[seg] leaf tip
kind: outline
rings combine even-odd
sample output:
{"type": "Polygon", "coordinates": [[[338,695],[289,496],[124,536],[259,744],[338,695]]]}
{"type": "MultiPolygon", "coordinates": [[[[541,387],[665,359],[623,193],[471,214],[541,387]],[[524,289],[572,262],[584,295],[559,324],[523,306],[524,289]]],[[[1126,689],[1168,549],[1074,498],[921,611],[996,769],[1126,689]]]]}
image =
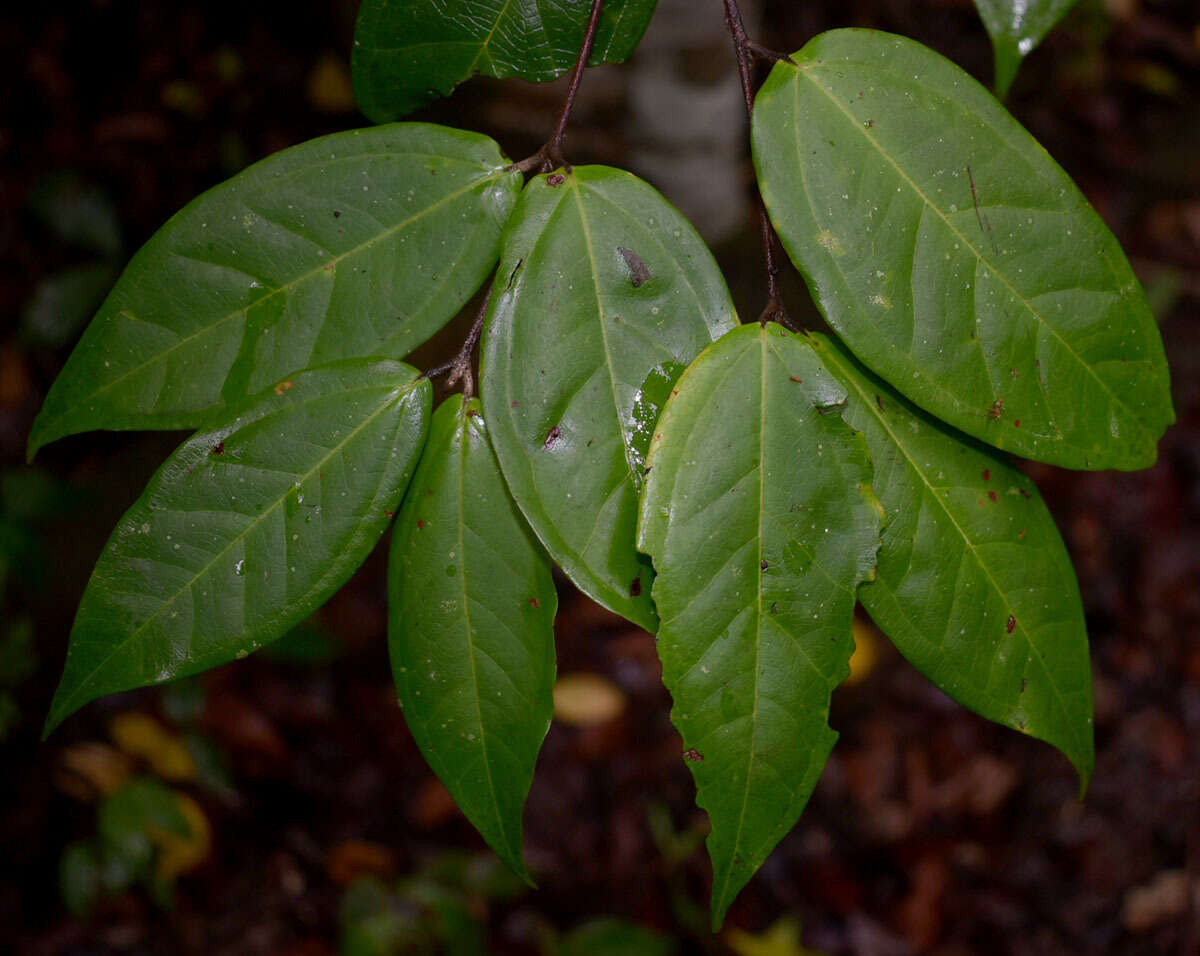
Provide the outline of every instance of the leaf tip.
{"type": "Polygon", "coordinates": [[[69,712],[65,712],[63,707],[57,703],[57,694],[54,702],[53,701],[45,720],[40,737],[40,742],[45,742],[69,714],[69,712]]]}
{"type": "Polygon", "coordinates": [[[47,438],[43,415],[39,414],[33,424],[26,445],[26,463],[31,464],[39,450],[55,438],[47,438]]]}

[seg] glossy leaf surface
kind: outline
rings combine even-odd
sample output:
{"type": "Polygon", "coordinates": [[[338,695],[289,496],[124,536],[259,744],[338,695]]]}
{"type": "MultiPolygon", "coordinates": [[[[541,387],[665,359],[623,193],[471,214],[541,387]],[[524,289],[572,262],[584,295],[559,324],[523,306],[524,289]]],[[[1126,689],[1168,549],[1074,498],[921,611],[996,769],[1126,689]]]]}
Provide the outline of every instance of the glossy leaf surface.
{"type": "Polygon", "coordinates": [[[1078,0],[975,0],[975,4],[992,41],[995,63],[995,88],[998,96],[1003,97],[1007,92],[1024,57],[1030,53],[1075,4],[1078,0]]]}
{"type": "MultiPolygon", "coordinates": [[[[587,0],[364,0],[359,10],[352,61],[355,94],[360,108],[373,122],[385,122],[399,118],[435,98],[449,94],[455,86],[477,73],[497,78],[520,77],[532,81],[546,81],[561,75],[575,64],[593,3],[587,0]]],[[[620,62],[634,51],[652,16],[657,0],[606,0],[589,62],[593,65],[620,62]]]]}
{"type": "Polygon", "coordinates": [[[184,428],[201,426],[209,410],[240,401],[299,370],[357,356],[403,357],[449,320],[476,290],[495,263],[501,229],[517,198],[521,175],[503,172],[504,160],[494,142],[483,136],[425,124],[401,125],[329,135],[275,154],[197,198],[159,230],[134,257],[77,346],[49,394],[29,441],[30,454],[53,439],[90,429],[184,428]]]}
{"type": "Polygon", "coordinates": [[[527,186],[507,231],[483,341],[482,388],[492,439],[509,487],[536,534],[570,578],[593,599],[650,631],[655,628],[649,563],[634,547],[637,499],[650,434],[672,382],[703,348],[735,325],[733,305],[712,256],[690,225],[651,186],[627,173],[604,167],[575,167],[573,173],[534,177],[527,186]]]}
{"type": "Polygon", "coordinates": [[[955,432],[921,412],[857,363],[840,343],[821,335],[812,339],[826,367],[848,392],[844,419],[866,437],[875,469],[875,485],[889,518],[881,539],[876,580],[859,588],[859,600],[902,653],[945,693],[983,716],[1053,744],[1071,760],[1085,785],[1093,766],[1091,672],[1083,610],[1071,561],[1053,520],[1034,484],[1000,455],[955,432]]]}
{"type": "Polygon", "coordinates": [[[428,422],[430,387],[411,368],[396,362],[350,362],[297,375],[250,402],[227,423],[196,433],[168,459],[114,530],[88,583],[73,627],[63,675],[47,718],[46,732],[84,704],[100,696],[193,674],[243,656],[279,637],[321,605],[360,564],[383,531],[415,466],[428,422]]]}
{"type": "Polygon", "coordinates": [[[829,322],[862,361],[925,410],[994,446],[1066,467],[1134,469],[1154,462],[1156,441],[1173,418],[1162,342],[1143,293],[1115,239],[1067,176],[988,93],[957,66],[910,40],[870,31],[841,29],[817,37],[795,56],[796,66],[778,63],[759,94],[752,126],[759,182],[773,221],[829,322]]]}
{"type": "Polygon", "coordinates": [[[709,813],[712,829],[707,843],[714,869],[712,917],[718,927],[729,903],[799,817],[837,736],[827,723],[830,693],[847,676],[856,586],[871,575],[882,514],[871,490],[871,466],[865,442],[840,417],[846,391],[823,369],[809,345],[776,325],[741,327],[704,352],[680,379],[655,432],[639,527],[639,546],[653,558],[658,575],[652,592],[661,617],[658,644],[666,684],[674,699],[673,713],[698,790],[697,802],[709,813]]]}
{"type": "Polygon", "coordinates": [[[470,820],[510,868],[529,879],[522,858],[522,812],[539,750],[550,725],[555,667],[553,624],[557,602],[549,561],[512,501],[491,448],[479,403],[454,396],[436,411],[423,457],[398,517],[392,541],[389,576],[389,644],[395,682],[407,723],[427,760],[470,820]]]}

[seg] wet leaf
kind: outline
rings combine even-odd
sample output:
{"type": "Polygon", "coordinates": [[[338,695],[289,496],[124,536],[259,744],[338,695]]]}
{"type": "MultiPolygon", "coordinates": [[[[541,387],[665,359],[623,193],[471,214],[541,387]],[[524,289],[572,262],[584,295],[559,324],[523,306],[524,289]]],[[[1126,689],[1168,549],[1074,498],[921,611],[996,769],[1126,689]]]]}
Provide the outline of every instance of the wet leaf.
{"type": "Polygon", "coordinates": [[[675,699],[671,717],[682,735],[688,765],[697,783],[697,801],[708,813],[712,827],[707,843],[714,869],[712,916],[717,929],[730,902],[795,822],[808,799],[837,735],[827,724],[830,692],[847,676],[856,586],[870,575],[879,541],[880,509],[870,487],[871,467],[865,442],[840,418],[846,392],[825,372],[808,344],[777,326],[742,326],[705,351],[682,376],[656,430],[639,524],[639,544],[658,570],[653,593],[661,617],[658,644],[666,685],[675,699]]]}
{"type": "MultiPolygon", "coordinates": [[[[450,5],[443,0],[364,0],[359,10],[352,62],[356,97],[363,112],[376,123],[397,119],[435,98],[447,95],[460,83],[477,74],[500,78],[519,77],[532,81],[548,81],[568,71],[576,61],[592,5],[591,0],[557,0],[553,3],[513,3],[509,0],[461,0],[450,5]]],[[[619,62],[632,55],[655,10],[656,0],[606,0],[589,62],[593,65],[619,62]]]]}
{"type": "Polygon", "coordinates": [[[733,305],[713,258],[695,231],[651,186],[627,173],[604,167],[575,167],[573,172],[534,177],[527,186],[505,236],[504,250],[483,341],[482,388],[495,448],[510,489],[536,534],[573,582],[602,605],[651,631],[657,626],[650,595],[651,568],[634,544],[637,498],[648,443],[671,382],[705,346],[735,325],[733,305]],[[631,268],[631,254],[642,269],[631,268]]]}
{"type": "Polygon", "coordinates": [[[72,631],[64,672],[46,723],[47,734],[70,713],[99,696],[196,673],[247,654],[282,635],[323,603],[356,569],[381,534],[404,489],[423,441],[430,399],[430,385],[401,363],[358,361],[293,376],[287,390],[268,389],[226,423],[196,433],[167,460],[115,529],[86,588],[72,631]]]}
{"type": "Polygon", "coordinates": [[[84,334],[49,393],[29,439],[29,454],[56,438],[90,429],[191,428],[224,415],[221,406],[234,405],[301,370],[356,356],[403,357],[448,321],[476,290],[496,261],[500,231],[516,199],[521,175],[509,172],[495,142],[483,136],[425,124],[405,124],[324,136],[271,156],[197,198],[159,230],[136,254],[84,334]]]}
{"type": "Polygon", "coordinates": [[[1075,4],[1078,0],[975,0],[975,5],[991,38],[995,61],[995,75],[994,84],[998,98],[1004,98],[1024,57],[1030,53],[1075,4]]]}
{"type": "Polygon", "coordinates": [[[538,752],[550,724],[555,666],[553,628],[557,601],[548,558],[530,533],[508,493],[490,444],[479,402],[455,396],[438,408],[418,471],[395,524],[389,570],[389,644],[396,687],[409,727],[427,760],[468,818],[511,869],[528,879],[522,858],[522,813],[538,752]]]}
{"type": "Polygon", "coordinates": [[[1035,459],[1073,468],[1142,468],[1154,462],[1157,440],[1173,419],[1162,341],[1143,294],[1116,240],[1064,172],[990,94],[959,68],[911,40],[871,31],[840,30],[820,35],[795,56],[796,66],[778,63],[759,94],[754,114],[754,149],[759,181],[773,221],[829,322],[859,359],[925,410],[989,444],[1035,459]]]}
{"type": "Polygon", "coordinates": [[[889,517],[881,539],[876,580],[859,588],[859,600],[900,651],[945,693],[981,715],[1053,744],[1071,760],[1085,786],[1093,765],[1091,670],[1081,599],[1069,555],[1036,486],[1001,455],[957,433],[918,410],[856,362],[839,342],[823,335],[812,339],[826,367],[847,389],[846,421],[865,436],[876,468],[876,487],[889,517]]]}

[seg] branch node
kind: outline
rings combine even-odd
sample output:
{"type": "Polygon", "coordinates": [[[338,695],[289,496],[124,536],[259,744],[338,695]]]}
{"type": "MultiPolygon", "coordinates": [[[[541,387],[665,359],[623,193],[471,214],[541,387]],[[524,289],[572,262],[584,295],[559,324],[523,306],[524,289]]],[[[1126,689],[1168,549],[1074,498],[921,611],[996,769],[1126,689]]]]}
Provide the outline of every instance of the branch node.
{"type": "Polygon", "coordinates": [[[567,93],[556,125],[550,139],[531,156],[506,168],[506,172],[517,169],[525,175],[537,168],[542,173],[550,173],[559,167],[569,174],[572,167],[564,156],[563,147],[565,132],[572,110],[581,79],[591,53],[598,27],[604,0],[593,0],[590,15],[581,46],[569,81],[567,93]]]}
{"type": "Polygon", "coordinates": [[[470,333],[457,354],[448,362],[421,373],[420,377],[432,379],[441,375],[446,375],[445,385],[451,389],[461,382],[464,399],[469,401],[474,395],[474,378],[472,368],[473,353],[480,337],[493,290],[489,288],[470,333]]]}

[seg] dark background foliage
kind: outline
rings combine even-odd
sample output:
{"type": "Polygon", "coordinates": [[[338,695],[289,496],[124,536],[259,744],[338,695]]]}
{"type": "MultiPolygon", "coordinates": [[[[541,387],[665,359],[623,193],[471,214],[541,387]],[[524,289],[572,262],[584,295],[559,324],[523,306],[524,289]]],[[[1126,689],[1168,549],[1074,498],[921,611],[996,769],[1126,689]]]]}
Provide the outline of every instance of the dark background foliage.
{"type": "MultiPolygon", "coordinates": [[[[0,945],[21,953],[335,953],[344,888],[364,874],[401,877],[455,849],[483,846],[426,768],[403,724],[387,674],[382,549],[318,617],[320,664],[257,655],[199,681],[192,711],[154,690],[93,704],[43,744],[37,734],[60,668],[75,604],[108,532],[179,435],[93,434],[57,442],[26,470],[23,441],[74,336],[66,308],[45,305],[63,271],[84,265],[103,275],[194,195],[271,151],[361,122],[348,95],[354,1],[82,0],[5,6],[0,15],[0,570],[0,724],[0,945]],[[214,835],[204,863],[180,879],[171,910],[135,890],[103,904],[87,919],[70,917],[58,892],[58,861],[67,843],[95,834],[95,784],[114,760],[107,722],[130,710],[156,715],[172,733],[185,723],[226,761],[225,786],[179,785],[202,805],[214,835]],[[92,210],[73,231],[60,213],[92,210]]],[[[1085,0],[1024,66],[1009,101],[1014,113],[1067,169],[1123,242],[1163,324],[1179,421],[1162,442],[1157,466],[1139,474],[1079,474],[1031,465],[1076,562],[1088,617],[1095,676],[1097,767],[1085,803],[1065,759],[1037,742],[986,724],[946,700],[876,637],[873,660],[835,697],[832,723],[843,735],[807,812],[730,912],[731,924],[758,933],[790,914],[802,920],[806,945],[829,954],[1152,954],[1200,952],[1200,213],[1200,12],[1191,0],[1085,0]]],[[[558,632],[560,673],[602,676],[622,712],[598,724],[555,722],[542,755],[528,811],[527,853],[542,888],[507,901],[476,893],[468,908],[497,952],[540,952],[538,940],[598,915],[630,918],[676,938],[681,952],[725,953],[728,942],[702,933],[708,862],[690,847],[701,824],[659,679],[653,640],[563,586],[558,632]]],[[[732,113],[727,184],[693,162],[708,146],[677,138],[638,97],[638,82],[717,89],[734,76],[727,38],[697,29],[676,43],[660,30],[631,66],[589,71],[567,144],[572,160],[634,166],[696,218],[714,245],[744,315],[757,315],[763,297],[741,117],[732,113]],[[714,211],[710,197],[727,193],[734,201],[714,211]]],[[[759,38],[789,51],[829,26],[873,26],[918,38],[987,81],[991,71],[989,44],[968,0],[764,1],[759,38]]],[[[552,126],[562,87],[476,81],[416,118],[489,131],[514,158],[533,152],[552,126]]],[[[462,341],[462,318],[419,356],[430,362],[462,341]]],[[[817,322],[794,275],[784,283],[792,313],[817,322]]]]}

